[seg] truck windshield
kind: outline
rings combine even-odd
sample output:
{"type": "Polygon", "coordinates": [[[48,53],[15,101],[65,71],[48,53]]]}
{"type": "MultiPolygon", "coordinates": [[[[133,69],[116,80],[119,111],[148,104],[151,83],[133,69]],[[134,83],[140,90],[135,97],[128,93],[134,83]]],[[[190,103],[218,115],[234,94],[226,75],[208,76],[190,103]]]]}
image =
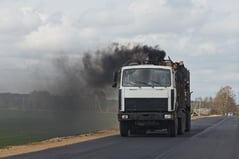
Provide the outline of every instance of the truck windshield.
{"type": "Polygon", "coordinates": [[[127,69],[123,71],[122,85],[125,87],[164,87],[168,87],[171,85],[171,81],[170,70],[168,69],[164,69],[146,68],[139,68],[137,69],[127,69]]]}

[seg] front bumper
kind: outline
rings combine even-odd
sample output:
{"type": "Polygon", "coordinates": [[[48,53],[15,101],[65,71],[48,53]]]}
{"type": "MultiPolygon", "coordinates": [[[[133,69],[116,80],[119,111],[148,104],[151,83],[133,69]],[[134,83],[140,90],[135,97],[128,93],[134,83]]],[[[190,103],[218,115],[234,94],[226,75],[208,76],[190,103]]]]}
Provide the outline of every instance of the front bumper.
{"type": "Polygon", "coordinates": [[[172,112],[132,112],[128,113],[124,112],[119,112],[118,115],[118,120],[121,121],[128,121],[132,120],[136,121],[139,120],[146,121],[150,121],[167,120],[174,120],[175,116],[176,115],[172,112]]]}

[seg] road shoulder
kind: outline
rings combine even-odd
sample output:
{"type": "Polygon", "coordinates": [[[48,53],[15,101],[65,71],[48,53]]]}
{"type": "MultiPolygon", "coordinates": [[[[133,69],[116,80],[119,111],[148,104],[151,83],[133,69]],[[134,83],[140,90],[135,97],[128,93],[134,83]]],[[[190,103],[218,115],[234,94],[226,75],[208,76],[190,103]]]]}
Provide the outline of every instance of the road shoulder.
{"type": "Polygon", "coordinates": [[[119,134],[119,133],[118,129],[110,129],[108,130],[98,131],[80,135],[74,136],[62,137],[58,137],[43,141],[39,142],[32,143],[24,145],[14,146],[10,146],[0,149],[0,157],[5,157],[23,154],[27,153],[40,151],[52,148],[64,146],[82,142],[96,139],[100,138],[114,135],[119,134]]]}

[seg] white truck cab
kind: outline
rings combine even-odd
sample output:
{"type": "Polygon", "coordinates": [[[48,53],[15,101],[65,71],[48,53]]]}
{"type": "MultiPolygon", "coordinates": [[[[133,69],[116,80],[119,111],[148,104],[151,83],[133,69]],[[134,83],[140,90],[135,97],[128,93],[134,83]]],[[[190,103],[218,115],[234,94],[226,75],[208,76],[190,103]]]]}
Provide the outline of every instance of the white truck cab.
{"type": "Polygon", "coordinates": [[[121,104],[119,109],[120,113],[125,111],[128,112],[132,111],[143,112],[168,111],[170,112],[175,110],[175,97],[172,101],[172,96],[176,97],[174,72],[171,67],[167,66],[147,65],[137,65],[133,66],[126,66],[121,69],[120,85],[119,87],[121,95],[120,102],[121,104]]]}

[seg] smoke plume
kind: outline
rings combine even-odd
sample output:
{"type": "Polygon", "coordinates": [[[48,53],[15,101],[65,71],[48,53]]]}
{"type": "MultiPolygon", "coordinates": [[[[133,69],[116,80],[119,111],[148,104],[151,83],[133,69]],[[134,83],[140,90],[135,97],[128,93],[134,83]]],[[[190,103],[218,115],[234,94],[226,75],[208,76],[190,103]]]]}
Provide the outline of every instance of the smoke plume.
{"type": "Polygon", "coordinates": [[[140,63],[138,64],[150,63],[154,64],[159,62],[163,60],[165,56],[165,52],[161,50],[156,46],[153,47],[145,45],[125,45],[113,44],[108,47],[103,49],[99,49],[94,52],[90,52],[83,53],[81,57],[75,57],[63,56],[56,59],[54,63],[60,75],[60,78],[56,80],[58,87],[57,93],[64,96],[64,103],[66,103],[66,109],[72,109],[70,110],[78,109],[83,110],[106,111],[110,109],[107,105],[113,105],[106,102],[110,102],[105,98],[112,99],[112,98],[116,99],[116,89],[111,88],[112,76],[114,71],[118,71],[120,67],[129,63],[140,63]],[[106,96],[110,95],[111,97],[106,96]]]}
{"type": "Polygon", "coordinates": [[[158,62],[163,60],[165,56],[165,52],[159,49],[158,46],[153,47],[145,45],[137,45],[133,46],[127,45],[112,44],[111,46],[104,49],[98,50],[93,53],[85,53],[82,58],[78,59],[74,59],[73,61],[66,57],[62,57],[58,59],[56,65],[60,72],[64,74],[65,80],[65,84],[68,84],[68,89],[74,92],[78,88],[82,90],[96,88],[102,89],[110,85],[111,85],[112,75],[113,72],[119,70],[120,67],[126,64],[131,62],[143,64],[144,63],[150,63],[154,64],[158,62]]]}

